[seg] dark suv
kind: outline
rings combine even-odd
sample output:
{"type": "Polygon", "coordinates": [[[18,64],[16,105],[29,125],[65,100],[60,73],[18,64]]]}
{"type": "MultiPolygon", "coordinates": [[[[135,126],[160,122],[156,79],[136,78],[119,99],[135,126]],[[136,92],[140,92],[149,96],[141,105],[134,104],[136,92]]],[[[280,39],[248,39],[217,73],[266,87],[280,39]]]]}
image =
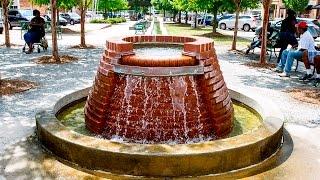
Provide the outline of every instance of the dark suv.
{"type": "Polygon", "coordinates": [[[81,18],[78,14],[74,13],[60,13],[60,17],[62,17],[67,20],[70,25],[72,25],[80,23],[80,20],[81,18]]]}
{"type": "Polygon", "coordinates": [[[8,11],[8,15],[10,29],[12,29],[14,27],[19,27],[20,25],[20,21],[30,21],[33,17],[33,10],[29,9],[12,9],[8,11]]]}

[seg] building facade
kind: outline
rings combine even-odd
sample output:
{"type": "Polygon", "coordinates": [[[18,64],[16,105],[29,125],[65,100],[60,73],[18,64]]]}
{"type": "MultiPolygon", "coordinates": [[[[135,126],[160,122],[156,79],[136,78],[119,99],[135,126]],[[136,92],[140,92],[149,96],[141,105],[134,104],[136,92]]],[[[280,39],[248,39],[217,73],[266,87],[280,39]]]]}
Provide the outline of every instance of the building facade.
{"type": "MultiPolygon", "coordinates": [[[[273,17],[276,18],[285,18],[286,16],[286,10],[284,5],[282,1],[283,0],[273,0],[271,9],[273,10],[273,17]]],[[[313,7],[319,4],[320,4],[320,0],[310,0],[309,3],[309,5],[310,9],[303,13],[298,16],[310,18],[319,19],[320,15],[320,11],[319,9],[311,8],[313,7]]]]}
{"type": "Polygon", "coordinates": [[[40,14],[45,14],[47,12],[47,8],[49,7],[45,6],[38,6],[33,4],[28,0],[13,0],[11,7],[11,8],[16,9],[37,9],[42,13],[40,14]]]}

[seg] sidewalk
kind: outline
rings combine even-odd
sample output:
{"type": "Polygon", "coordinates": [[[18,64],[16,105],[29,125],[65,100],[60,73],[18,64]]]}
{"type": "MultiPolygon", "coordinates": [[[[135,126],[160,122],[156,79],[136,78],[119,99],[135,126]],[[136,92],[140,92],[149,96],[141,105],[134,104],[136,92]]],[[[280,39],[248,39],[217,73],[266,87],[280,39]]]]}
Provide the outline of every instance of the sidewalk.
{"type": "MultiPolygon", "coordinates": [[[[0,48],[0,70],[4,77],[20,78],[40,83],[38,88],[11,96],[0,96],[0,179],[33,179],[37,178],[48,179],[89,178],[93,176],[75,168],[71,168],[60,162],[43,150],[34,136],[35,121],[34,114],[46,108],[51,108],[58,99],[67,94],[92,85],[106,38],[116,36],[135,34],[129,30],[130,22],[124,24],[116,25],[97,32],[87,34],[88,44],[98,45],[98,49],[68,49],[69,46],[80,41],[80,37],[72,36],[59,40],[60,54],[67,54],[79,57],[80,61],[68,64],[54,65],[39,65],[34,63],[32,59],[47,53],[34,53],[30,55],[23,54],[19,48],[15,49],[0,48]]],[[[249,61],[247,57],[231,53],[223,46],[216,44],[215,48],[224,77],[228,87],[236,86],[250,93],[257,93],[268,98],[276,104],[283,113],[285,118],[285,126],[293,141],[293,151],[285,162],[277,167],[254,177],[258,179],[318,179],[320,170],[320,144],[319,140],[320,134],[320,106],[295,100],[283,91],[292,87],[305,87],[310,85],[290,79],[283,79],[270,70],[246,67],[242,64],[249,61]]],[[[118,177],[114,175],[110,179],[118,177]]]]}
{"type": "MultiPolygon", "coordinates": [[[[136,22],[130,21],[124,23],[112,25],[111,27],[105,28],[108,24],[86,24],[86,43],[92,45],[96,46],[100,46],[104,45],[107,38],[112,36],[133,35],[135,31],[129,31],[129,27],[133,25],[136,22]]],[[[67,33],[62,33],[62,39],[58,38],[58,45],[61,46],[71,46],[76,45],[80,43],[80,35],[78,32],[80,32],[80,24],[77,24],[73,26],[69,25],[65,27],[77,32],[73,34],[67,33]]],[[[12,44],[20,45],[24,46],[24,41],[21,37],[21,30],[17,28],[12,29],[14,30],[10,30],[10,40],[12,44]]],[[[46,36],[47,39],[49,44],[49,51],[52,46],[51,43],[51,33],[47,33],[46,36]]],[[[4,44],[4,34],[0,34],[0,44],[4,44]]]]}
{"type": "MultiPolygon", "coordinates": [[[[33,63],[33,59],[40,56],[51,54],[51,43],[49,39],[49,48],[47,52],[33,53],[29,55],[22,53],[21,47],[15,47],[8,49],[4,47],[0,48],[0,70],[2,78],[18,78],[33,81],[39,84],[38,88],[11,96],[0,96],[0,155],[6,146],[32,134],[33,134],[35,124],[34,117],[35,113],[46,107],[50,107],[61,97],[78,89],[82,89],[91,85],[100,59],[102,55],[107,38],[118,36],[132,35],[135,31],[129,31],[129,27],[133,22],[128,22],[87,34],[86,39],[88,44],[95,45],[98,49],[69,49],[70,46],[79,44],[80,40],[80,36],[72,36],[68,35],[64,36],[62,40],[58,40],[59,46],[59,53],[70,55],[80,58],[80,61],[73,63],[57,65],[41,65],[33,63]]],[[[13,33],[11,41],[23,46],[24,42],[20,38],[20,30],[12,30],[13,33]]]]}

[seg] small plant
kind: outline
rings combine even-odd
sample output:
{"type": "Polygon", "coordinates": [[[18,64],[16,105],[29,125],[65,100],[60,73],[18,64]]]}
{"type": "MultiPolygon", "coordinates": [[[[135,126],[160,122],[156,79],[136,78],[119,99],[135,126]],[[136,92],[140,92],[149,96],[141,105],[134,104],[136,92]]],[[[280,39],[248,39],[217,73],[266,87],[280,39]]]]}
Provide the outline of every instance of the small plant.
{"type": "Polygon", "coordinates": [[[122,17],[118,17],[120,18],[116,18],[100,19],[94,19],[89,22],[92,23],[105,23],[112,24],[116,24],[124,22],[126,22],[126,19],[122,17]]]}

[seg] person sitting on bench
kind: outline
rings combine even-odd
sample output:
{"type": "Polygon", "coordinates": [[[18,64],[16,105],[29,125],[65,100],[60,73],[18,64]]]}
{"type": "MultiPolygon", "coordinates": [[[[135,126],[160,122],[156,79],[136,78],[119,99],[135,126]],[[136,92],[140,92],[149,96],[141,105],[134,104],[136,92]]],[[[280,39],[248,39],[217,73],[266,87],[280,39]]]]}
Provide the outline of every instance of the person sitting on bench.
{"type": "Polygon", "coordinates": [[[40,16],[40,11],[36,10],[33,10],[33,14],[35,17],[31,19],[30,24],[29,23],[30,28],[27,33],[24,34],[24,39],[29,48],[29,50],[25,53],[29,54],[32,53],[33,49],[33,44],[35,43],[39,43],[41,39],[41,38],[45,36],[45,27],[44,29],[45,22],[43,18],[41,17],[40,16]]]}
{"type": "Polygon", "coordinates": [[[315,44],[314,40],[312,36],[308,30],[308,26],[306,22],[302,21],[298,23],[298,31],[300,35],[300,40],[298,44],[298,48],[297,50],[295,45],[290,49],[288,49],[284,50],[281,56],[281,58],[275,71],[278,72],[282,72],[282,74],[280,74],[280,77],[290,77],[290,74],[294,59],[300,60],[302,57],[304,51],[306,50],[311,51],[315,51],[315,44]]]}
{"type": "MultiPolygon", "coordinates": [[[[260,29],[260,32],[258,34],[258,38],[255,38],[248,47],[248,48],[245,53],[248,54],[249,54],[249,52],[257,47],[260,47],[261,46],[262,36],[262,29],[260,29]]],[[[275,30],[272,26],[271,28],[271,24],[269,21],[267,31],[267,36],[268,42],[274,35],[275,30]]]]}
{"type": "Polygon", "coordinates": [[[304,76],[300,77],[299,80],[304,80],[302,81],[308,80],[312,80],[313,76],[312,72],[311,71],[310,64],[313,63],[315,70],[315,78],[313,84],[314,86],[318,86],[316,85],[320,84],[320,51],[313,51],[309,52],[305,51],[303,54],[303,55],[302,59],[306,68],[306,74],[305,72],[304,76]]]}
{"type": "Polygon", "coordinates": [[[313,83],[314,86],[318,86],[320,83],[320,56],[315,56],[314,59],[314,67],[316,70],[316,75],[315,79],[313,83]]]}

